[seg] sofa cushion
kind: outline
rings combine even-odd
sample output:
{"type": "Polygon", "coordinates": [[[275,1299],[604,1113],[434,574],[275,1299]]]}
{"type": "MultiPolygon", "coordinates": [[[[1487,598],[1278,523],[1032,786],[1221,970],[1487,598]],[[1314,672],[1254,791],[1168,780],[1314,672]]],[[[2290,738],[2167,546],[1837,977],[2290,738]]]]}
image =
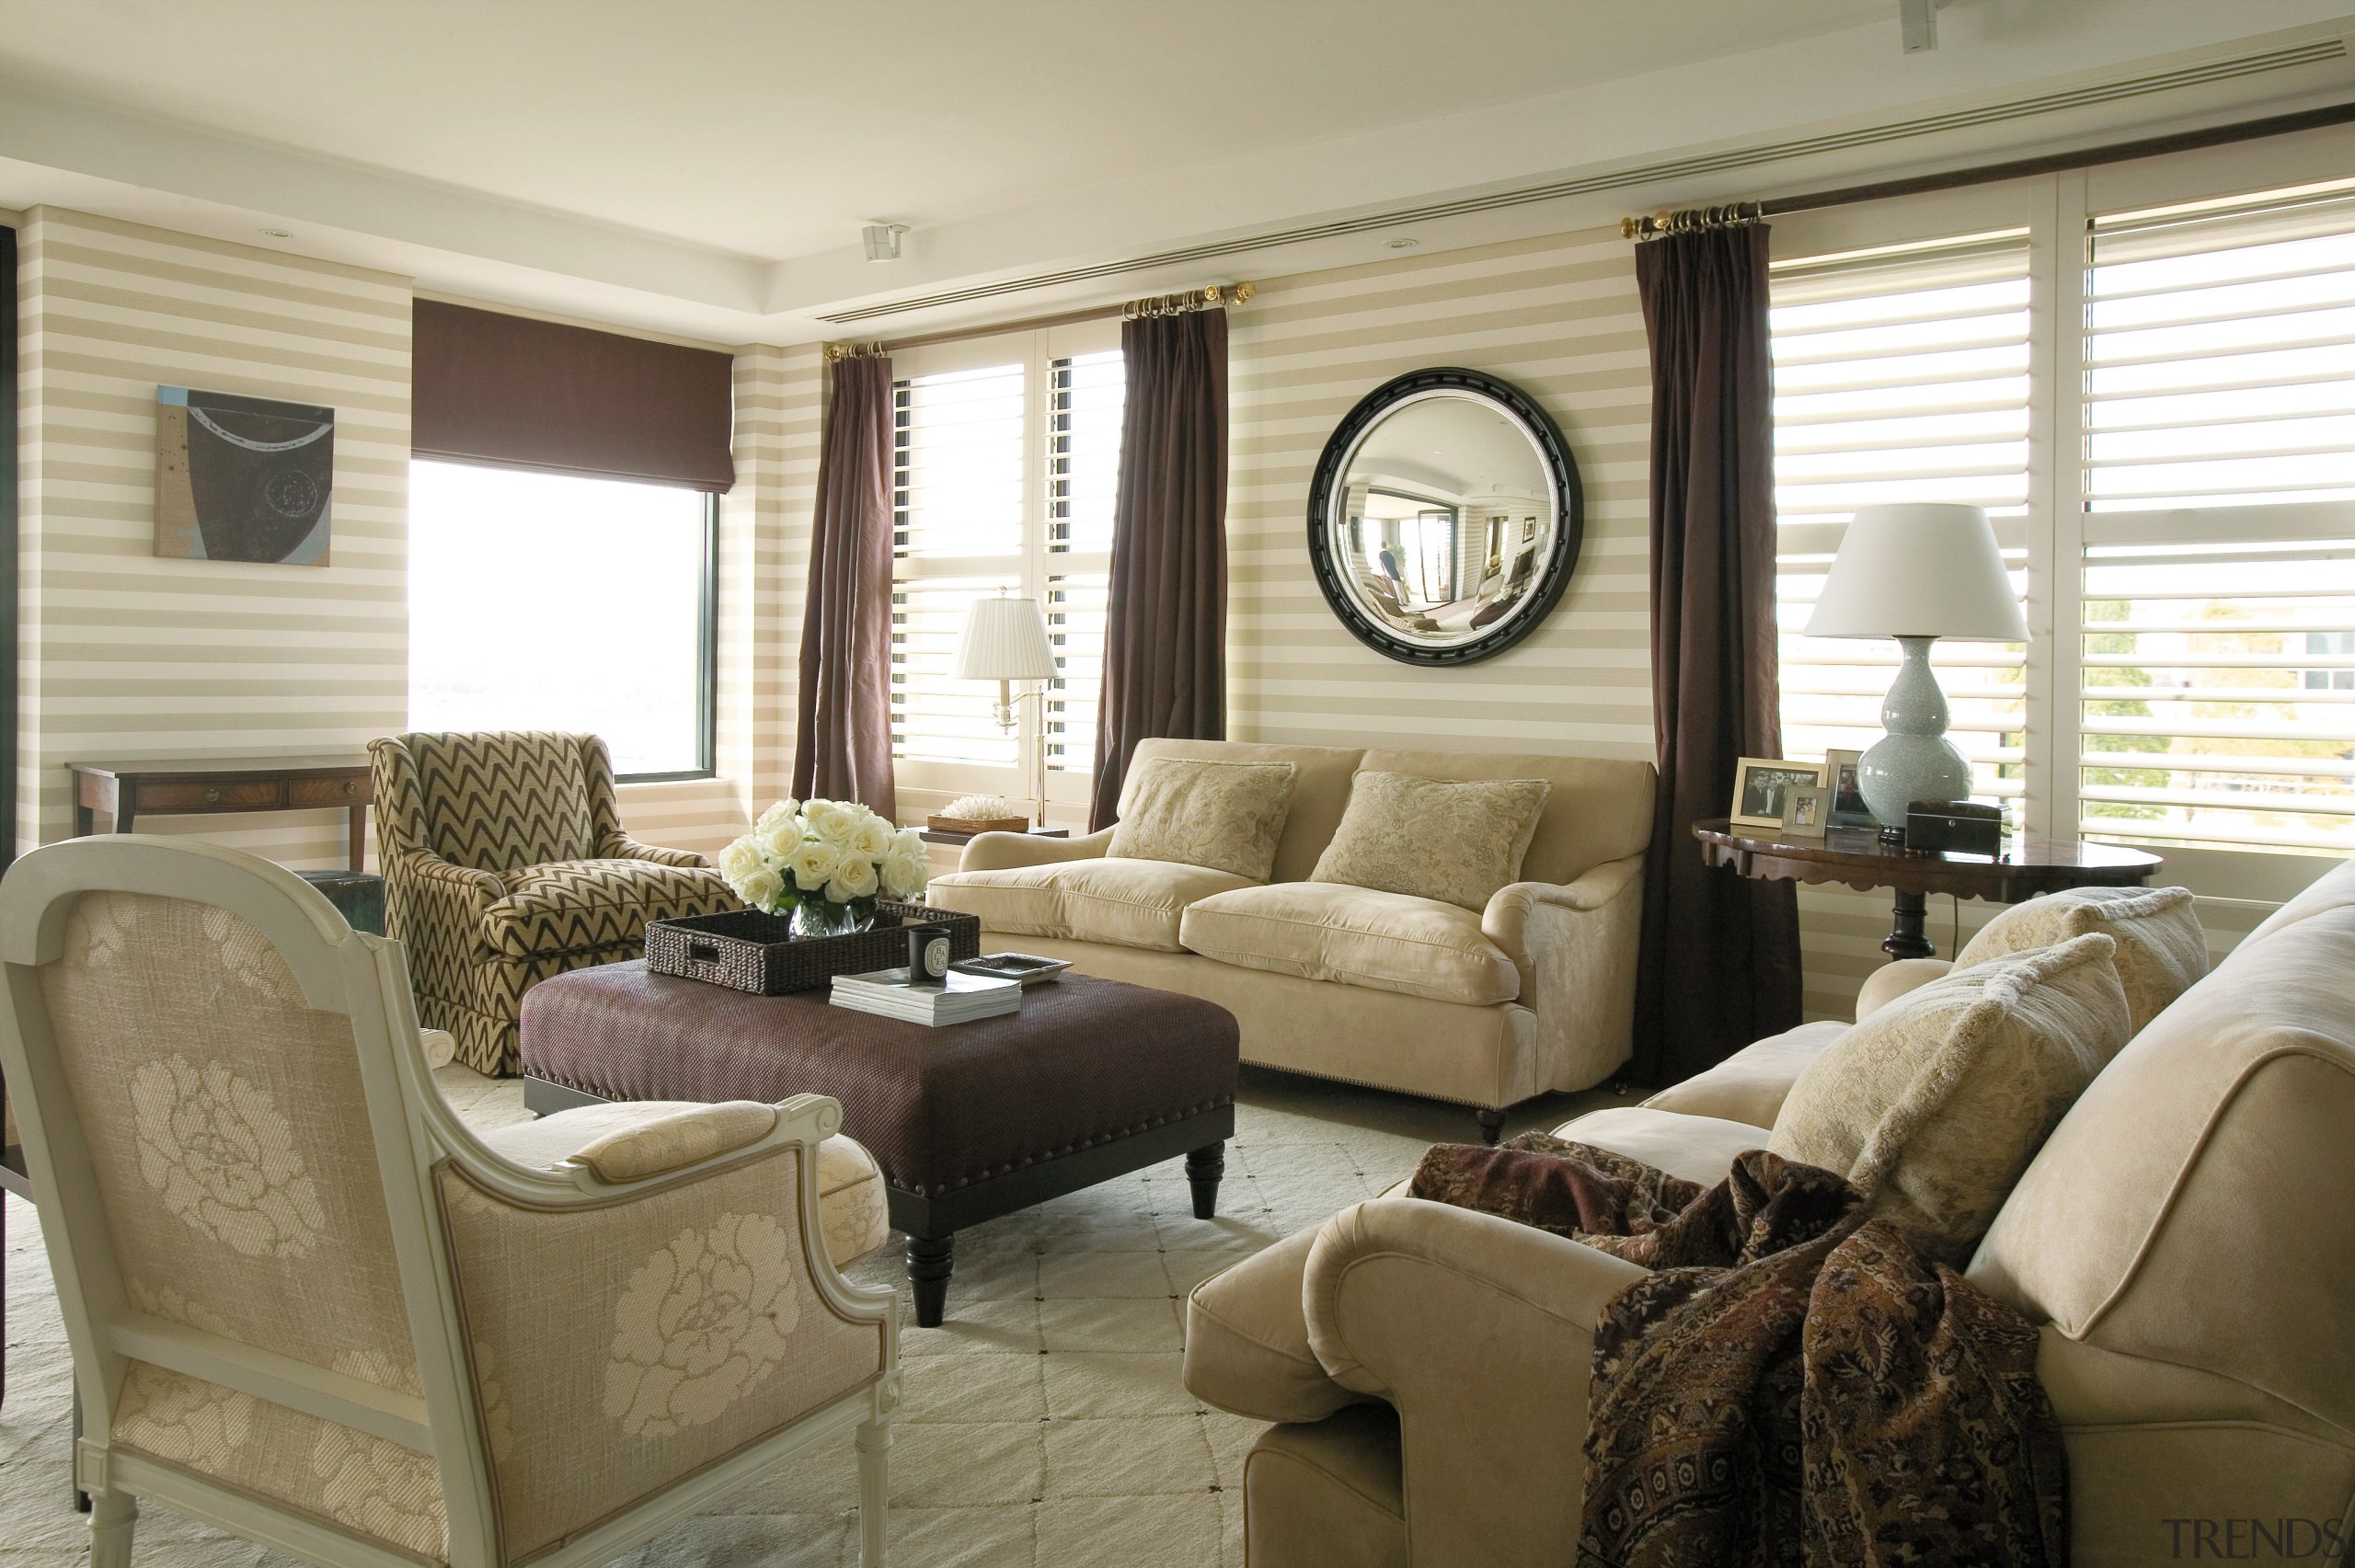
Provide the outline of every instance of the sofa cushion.
{"type": "Polygon", "coordinates": [[[1483,933],[1478,916],[1450,904],[1338,883],[1307,883],[1246,887],[1200,899],[1186,910],[1178,930],[1184,948],[1227,964],[1480,1006],[1514,1000],[1519,993],[1519,972],[1510,957],[1483,933]]]}
{"type": "Polygon", "coordinates": [[[1251,879],[1229,872],[1165,861],[1100,857],[998,871],[957,873],[936,878],[927,887],[926,902],[932,906],[979,916],[986,932],[1091,942],[1174,953],[1181,951],[1179,917],[1196,899],[1252,887],[1251,879]]]}
{"type": "MultiPolygon", "coordinates": [[[[838,1135],[819,1144],[818,1172],[821,1216],[829,1256],[839,1268],[880,1246],[889,1235],[888,1199],[882,1176],[870,1152],[851,1139],[838,1135]]],[[[483,1131],[477,1135],[491,1150],[516,1163],[537,1168],[550,1167],[601,1141],[665,1117],[705,1108],[702,1103],[680,1101],[623,1101],[580,1107],[483,1131]]]]}
{"type": "Polygon", "coordinates": [[[2185,887],[2151,888],[2088,887],[2047,894],[2004,910],[1965,944],[1956,958],[1957,968],[1969,967],[2013,953],[2051,945],[2088,933],[2105,933],[2117,940],[2116,963],[2128,1004],[2131,1034],[2138,1034],[2160,1012],[2208,972],[2207,944],[2195,910],[2194,894],[2185,887]]]}
{"type": "Polygon", "coordinates": [[[1126,817],[1144,764],[1157,758],[1195,759],[1223,761],[1289,762],[1296,769],[1295,783],[1281,837],[1268,880],[1305,881],[1343,815],[1352,778],[1364,753],[1359,749],[1282,745],[1222,740],[1149,738],[1138,742],[1123,782],[1121,800],[1115,818],[1126,817]]]}
{"type": "Polygon", "coordinates": [[[1269,878],[1290,808],[1298,770],[1289,761],[1218,761],[1164,757],[1148,760],[1136,768],[1133,782],[1124,790],[1120,818],[1115,827],[1109,852],[1114,856],[1206,866],[1260,882],[1269,878]]]}
{"type": "Polygon", "coordinates": [[[1558,755],[1368,750],[1360,765],[1364,770],[1444,780],[1544,779],[1551,787],[1519,874],[1522,879],[1558,885],[1569,883],[1603,863],[1645,853],[1649,845],[1657,777],[1651,761],[1558,755]]]}
{"type": "Polygon", "coordinates": [[[1343,821],[1317,863],[1312,881],[1350,885],[1442,901],[1477,911],[1499,888],[1516,880],[1550,788],[1544,779],[1448,781],[1363,770],[1357,774],[1343,821]]]}
{"type": "Polygon", "coordinates": [[[1711,1186],[1725,1178],[1740,1154],[1768,1146],[1768,1127],[1707,1116],[1683,1114],[1644,1106],[1613,1106],[1591,1112],[1555,1129],[1555,1137],[1591,1145],[1636,1159],[1682,1178],[1711,1186]]]}
{"type": "Polygon", "coordinates": [[[1818,1021],[1755,1042],[1712,1068],[1651,1096],[1644,1102],[1646,1107],[1771,1127],[1790,1089],[1809,1065],[1850,1026],[1835,1021],[1818,1021]]]}
{"type": "Polygon", "coordinates": [[[1351,1568],[1408,1568],[1410,1553],[1405,1510],[1403,1449],[1397,1413],[1384,1403],[1355,1407],[1312,1425],[1281,1424],[1264,1430],[1243,1461],[1246,1496],[1244,1561],[1257,1564],[1348,1564],[1351,1568]]]}
{"type": "Polygon", "coordinates": [[[1904,1232],[1927,1256],[1956,1264],[1966,1258],[2054,1126],[2129,1037],[2128,1011],[2114,959],[2117,942],[2106,933],[2092,933],[1957,971],[1890,1002],[1839,1036],[1798,1079],[1779,1113],[1768,1148],[1779,1155],[1844,1174],[1863,1194],[1872,1212],[1904,1232]]]}
{"type": "Polygon", "coordinates": [[[717,871],[623,858],[565,861],[533,865],[500,874],[509,894],[487,907],[482,917],[483,939],[491,951],[506,957],[524,957],[641,941],[647,921],[715,912],[740,907],[717,871]]]}

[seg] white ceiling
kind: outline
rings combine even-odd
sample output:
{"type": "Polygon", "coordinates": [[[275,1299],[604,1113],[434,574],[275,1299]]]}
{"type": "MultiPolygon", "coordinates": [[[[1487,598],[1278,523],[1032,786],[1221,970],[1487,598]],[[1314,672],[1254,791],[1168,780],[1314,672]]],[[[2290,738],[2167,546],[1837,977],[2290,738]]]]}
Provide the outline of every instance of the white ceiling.
{"type": "Polygon", "coordinates": [[[1888,0],[444,0],[292,5],[285,0],[9,0],[0,6],[0,73],[106,105],[767,260],[842,247],[876,216],[935,227],[1117,181],[1162,177],[1245,150],[1277,157],[1286,149],[1880,20],[1888,0]]]}
{"type": "MultiPolygon", "coordinates": [[[[2257,39],[2355,25],[2348,0],[1947,0],[1935,54],[1902,55],[1890,0],[0,0],[0,207],[50,201],[401,271],[433,288],[728,341],[799,341],[827,334],[816,316],[848,305],[1158,250],[1601,167],[2016,95],[2030,84],[2111,77],[2159,58],[2202,58],[2257,39]],[[912,224],[905,260],[878,267],[858,258],[858,225],[880,218],[912,224]]],[[[1407,236],[1435,246],[1570,226],[1642,199],[1631,193],[1476,223],[1423,224],[1407,236]]],[[[1212,280],[1193,265],[995,302],[998,315],[1212,280]]],[[[1235,258],[1223,277],[1258,276],[1386,255],[1379,236],[1235,258]]],[[[2313,73],[2252,86],[2243,96],[2316,90],[2313,73]]],[[[1660,199],[1756,190],[1746,177],[1660,199]]],[[[2143,102],[2146,118],[2215,108],[2143,102]]]]}

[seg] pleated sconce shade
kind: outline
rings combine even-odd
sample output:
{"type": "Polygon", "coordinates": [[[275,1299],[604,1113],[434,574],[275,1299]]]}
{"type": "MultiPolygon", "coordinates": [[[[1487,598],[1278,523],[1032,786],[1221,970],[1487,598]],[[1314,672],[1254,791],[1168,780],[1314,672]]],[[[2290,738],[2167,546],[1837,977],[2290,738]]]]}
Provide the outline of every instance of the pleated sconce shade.
{"type": "Polygon", "coordinates": [[[1032,598],[980,598],[971,604],[959,647],[952,676],[958,680],[1046,680],[1056,675],[1055,662],[1039,602],[1032,598]]]}
{"type": "Polygon", "coordinates": [[[1853,515],[1806,628],[1808,635],[1832,637],[1917,636],[2024,643],[2029,635],[1990,522],[1980,507],[1941,503],[1907,503],[1862,507],[1853,515]]]}

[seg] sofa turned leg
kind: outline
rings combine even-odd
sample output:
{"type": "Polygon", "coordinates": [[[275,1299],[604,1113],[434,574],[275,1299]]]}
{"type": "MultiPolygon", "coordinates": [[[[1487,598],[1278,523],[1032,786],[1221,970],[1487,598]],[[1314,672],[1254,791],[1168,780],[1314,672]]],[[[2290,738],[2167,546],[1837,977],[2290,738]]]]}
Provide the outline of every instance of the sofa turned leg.
{"type": "Polygon", "coordinates": [[[1186,1158],[1186,1173],[1191,1187],[1193,1213],[1199,1220],[1215,1218],[1217,1191],[1224,1172],[1223,1141],[1189,1151],[1186,1158]]]}
{"type": "Polygon", "coordinates": [[[1482,1134],[1483,1143],[1494,1146],[1499,1142],[1506,1114],[1500,1109],[1483,1109],[1476,1110],[1476,1119],[1482,1134]]]}
{"type": "Polygon", "coordinates": [[[944,1320],[947,1288],[953,1270],[953,1233],[936,1238],[910,1237],[906,1248],[906,1268],[913,1292],[918,1327],[938,1327],[944,1320]]]}

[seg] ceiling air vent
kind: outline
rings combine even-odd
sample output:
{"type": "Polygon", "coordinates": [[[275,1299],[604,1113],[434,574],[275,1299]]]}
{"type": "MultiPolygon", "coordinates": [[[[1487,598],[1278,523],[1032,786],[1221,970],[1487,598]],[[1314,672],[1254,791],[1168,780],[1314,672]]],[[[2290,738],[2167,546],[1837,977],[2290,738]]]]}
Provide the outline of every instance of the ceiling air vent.
{"type": "Polygon", "coordinates": [[[2334,38],[2095,85],[2041,94],[1983,107],[1928,115],[1854,130],[1671,160],[1604,173],[1172,249],[1090,266],[1072,268],[862,306],[819,317],[829,324],[848,325],[934,307],[971,303],[1055,285],[1093,280],[1375,230],[1737,169],[1822,153],[1893,143],[1963,129],[2007,121],[2345,58],[2346,41],[2334,38]]]}

